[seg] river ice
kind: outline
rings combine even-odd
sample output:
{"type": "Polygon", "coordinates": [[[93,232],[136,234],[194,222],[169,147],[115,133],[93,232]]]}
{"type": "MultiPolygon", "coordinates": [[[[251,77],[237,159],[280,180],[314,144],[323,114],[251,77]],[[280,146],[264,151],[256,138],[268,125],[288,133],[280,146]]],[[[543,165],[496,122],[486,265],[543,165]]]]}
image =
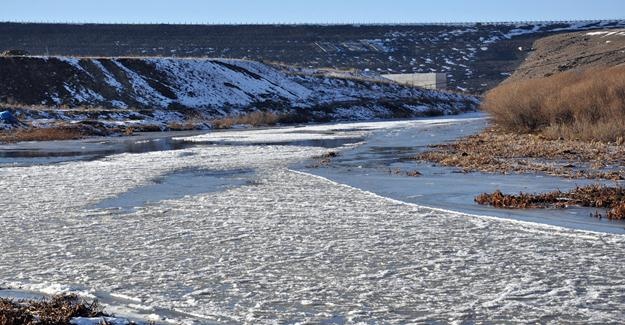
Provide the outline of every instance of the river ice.
{"type": "MultiPolygon", "coordinates": [[[[327,148],[283,145],[207,145],[176,150],[114,155],[98,160],[0,169],[0,230],[0,287],[22,288],[46,293],[75,290],[103,299],[115,312],[178,323],[444,323],[481,322],[560,323],[565,322],[616,323],[625,319],[625,238],[621,235],[586,232],[526,222],[476,216],[423,207],[390,199],[316,176],[289,169],[291,165],[327,152],[327,148]],[[151,184],[165,175],[186,169],[219,171],[254,170],[253,180],[214,191],[171,198],[127,211],[92,208],[99,203],[151,184]]],[[[413,128],[446,121],[429,120],[408,122],[362,123],[319,127],[287,128],[264,132],[244,131],[198,136],[192,140],[201,141],[230,134],[235,141],[263,141],[269,132],[271,139],[333,139],[332,128],[359,138],[374,129],[413,128]]]]}

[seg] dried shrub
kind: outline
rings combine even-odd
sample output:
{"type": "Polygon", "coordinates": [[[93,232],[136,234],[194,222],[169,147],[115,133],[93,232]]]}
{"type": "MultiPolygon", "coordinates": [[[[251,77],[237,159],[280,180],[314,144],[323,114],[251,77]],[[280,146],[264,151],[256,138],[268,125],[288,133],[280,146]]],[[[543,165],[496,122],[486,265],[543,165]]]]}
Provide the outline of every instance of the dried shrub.
{"type": "Polygon", "coordinates": [[[172,122],[167,124],[167,129],[171,131],[179,131],[194,130],[198,129],[203,126],[204,126],[204,121],[202,118],[198,117],[194,117],[186,120],[182,122],[172,122]]]}
{"type": "Polygon", "coordinates": [[[413,171],[408,171],[406,172],[406,176],[413,177],[418,177],[422,176],[422,173],[416,170],[411,170],[413,171]]]}
{"type": "Polygon", "coordinates": [[[614,169],[615,166],[625,166],[625,147],[616,143],[592,142],[577,140],[549,139],[541,135],[529,134],[517,134],[495,128],[486,130],[479,134],[463,138],[455,142],[432,146],[429,150],[418,155],[415,159],[433,162],[445,166],[459,167],[465,172],[478,171],[490,173],[528,173],[539,172],[555,176],[574,178],[588,178],[618,180],[625,179],[625,168],[614,169]]]}
{"type": "Polygon", "coordinates": [[[625,220],[625,202],[623,202],[616,205],[609,210],[607,214],[607,218],[611,220],[625,220]]]}
{"type": "Polygon", "coordinates": [[[67,127],[55,127],[51,128],[41,128],[19,129],[0,132],[0,142],[38,141],[45,141],[62,140],[79,139],[84,137],[88,134],[79,128],[67,127]]]}
{"type": "Polygon", "coordinates": [[[77,317],[98,317],[107,316],[103,313],[103,309],[97,301],[88,302],[74,294],[68,294],[66,295],[58,295],[49,299],[39,300],[16,300],[0,298],[0,325],[19,325],[17,324],[32,325],[38,324],[47,325],[64,325],[69,324],[71,319],[77,317]]]}
{"type": "Polygon", "coordinates": [[[315,168],[319,168],[320,167],[329,165],[331,163],[332,159],[339,156],[339,153],[335,151],[329,151],[317,157],[314,158],[318,161],[309,167],[315,168]]]}
{"type": "Polygon", "coordinates": [[[276,125],[280,120],[280,116],[274,113],[270,112],[254,112],[247,114],[233,117],[229,117],[212,121],[212,127],[219,129],[225,129],[230,128],[235,125],[239,125],[264,126],[276,125]]]}
{"type": "Polygon", "coordinates": [[[320,156],[320,158],[325,159],[330,158],[334,158],[340,155],[335,151],[330,151],[326,153],[325,153],[320,156]]]}
{"type": "Polygon", "coordinates": [[[570,206],[577,206],[609,209],[606,215],[607,218],[614,220],[625,220],[625,188],[621,187],[611,187],[599,185],[588,185],[590,186],[578,187],[568,192],[555,191],[541,194],[533,194],[521,193],[517,195],[504,194],[499,190],[492,193],[484,193],[479,195],[475,198],[475,202],[482,205],[489,205],[497,208],[516,209],[543,208],[562,208],[570,206]]]}
{"type": "Polygon", "coordinates": [[[518,195],[512,195],[504,194],[498,190],[493,193],[484,193],[479,195],[475,198],[475,202],[482,205],[489,205],[497,208],[514,209],[544,208],[553,205],[563,206],[561,199],[561,192],[557,191],[543,194],[533,194],[521,193],[518,195]]]}
{"type": "Polygon", "coordinates": [[[511,131],[524,133],[539,132],[550,138],[557,138],[605,141],[614,141],[625,136],[625,98],[625,65],[616,67],[565,72],[543,78],[523,80],[504,83],[486,94],[482,108],[491,114],[497,124],[511,131]]]}
{"type": "Polygon", "coordinates": [[[228,117],[211,121],[213,128],[220,129],[226,129],[231,128],[235,125],[268,126],[272,126],[278,124],[292,124],[314,122],[327,122],[329,118],[316,116],[307,110],[295,109],[287,113],[259,112],[254,112],[238,116],[228,117]]]}

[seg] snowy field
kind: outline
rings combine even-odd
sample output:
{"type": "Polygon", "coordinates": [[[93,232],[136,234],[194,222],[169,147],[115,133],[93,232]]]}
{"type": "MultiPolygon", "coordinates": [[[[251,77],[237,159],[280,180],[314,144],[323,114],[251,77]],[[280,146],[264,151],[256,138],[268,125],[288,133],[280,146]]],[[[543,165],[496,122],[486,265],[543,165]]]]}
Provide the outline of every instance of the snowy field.
{"type": "Polygon", "coordinates": [[[195,136],[191,140],[202,142],[225,142],[176,150],[114,155],[98,160],[65,162],[60,164],[2,168],[0,192],[0,286],[46,293],[76,291],[102,299],[113,313],[173,323],[416,323],[481,322],[546,323],[579,322],[600,324],[621,322],[625,317],[625,236],[577,231],[550,226],[431,209],[386,198],[316,176],[292,170],[290,166],[327,152],[327,148],[297,145],[253,145],[258,143],[362,137],[373,131],[424,127],[429,124],[454,122],[454,119],[419,121],[364,123],[252,131],[244,130],[195,136]],[[192,170],[238,178],[229,185],[223,181],[209,186],[206,193],[171,191],[169,199],[129,209],[119,207],[96,208],[100,203],[164,183],[169,175],[192,170]]]}

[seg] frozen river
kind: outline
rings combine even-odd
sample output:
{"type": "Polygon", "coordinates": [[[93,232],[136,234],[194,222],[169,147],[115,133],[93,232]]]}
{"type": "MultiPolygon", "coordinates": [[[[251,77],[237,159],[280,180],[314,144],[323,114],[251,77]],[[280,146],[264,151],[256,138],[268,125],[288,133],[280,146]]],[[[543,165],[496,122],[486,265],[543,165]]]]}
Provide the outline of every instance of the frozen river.
{"type": "MultiPolygon", "coordinates": [[[[532,223],[528,218],[497,218],[446,211],[455,203],[466,204],[466,197],[442,195],[441,201],[423,192],[423,185],[414,185],[415,196],[407,195],[409,178],[401,178],[401,191],[391,193],[387,178],[375,186],[378,165],[352,164],[367,145],[383,142],[387,134],[430,134],[430,139],[418,138],[418,144],[443,141],[464,132],[471,133],[483,126],[484,120],[460,117],[414,121],[342,124],[182,135],[165,148],[119,153],[113,150],[85,159],[55,159],[49,162],[19,160],[14,167],[8,154],[1,169],[0,235],[0,287],[47,293],[75,291],[102,299],[114,313],[175,323],[397,323],[552,323],[577,322],[602,324],[623,322],[625,311],[625,237],[615,233],[582,230],[574,222],[561,225],[532,223]],[[313,158],[332,150],[341,152],[334,166],[307,169],[313,158]],[[350,179],[340,179],[340,168],[352,175],[350,179]]],[[[406,168],[408,161],[390,162],[394,167],[406,168]]],[[[414,166],[431,176],[425,166],[414,166]]]]}

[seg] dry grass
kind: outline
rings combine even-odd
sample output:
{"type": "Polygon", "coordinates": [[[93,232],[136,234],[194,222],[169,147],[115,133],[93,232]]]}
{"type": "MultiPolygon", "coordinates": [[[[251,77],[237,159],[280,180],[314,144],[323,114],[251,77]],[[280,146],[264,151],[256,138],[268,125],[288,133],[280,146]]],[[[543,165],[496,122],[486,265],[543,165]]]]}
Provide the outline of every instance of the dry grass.
{"type": "Polygon", "coordinates": [[[277,124],[280,120],[280,116],[274,113],[270,112],[253,112],[248,114],[232,117],[228,117],[212,121],[212,127],[219,129],[226,129],[230,128],[235,125],[249,125],[257,127],[258,126],[268,126],[277,124]]]}
{"type": "Polygon", "coordinates": [[[99,305],[97,301],[88,302],[76,295],[60,295],[44,300],[16,300],[0,298],[0,325],[33,325],[37,324],[52,325],[64,325],[69,324],[71,319],[75,317],[99,317],[106,316],[103,312],[103,308],[99,305]]]}
{"type": "MultiPolygon", "coordinates": [[[[490,205],[497,208],[517,209],[540,208],[562,208],[570,206],[577,206],[609,209],[606,215],[606,217],[612,220],[625,220],[625,188],[621,187],[610,187],[598,185],[589,185],[591,186],[578,187],[568,192],[555,191],[541,194],[533,194],[521,193],[518,195],[513,195],[503,194],[500,190],[493,193],[485,193],[480,195],[475,198],[475,202],[484,205],[490,205]]],[[[596,216],[603,217],[597,212],[596,216]]]]}
{"type": "Polygon", "coordinates": [[[86,132],[78,128],[73,128],[62,127],[58,128],[40,128],[18,129],[0,132],[0,142],[5,142],[36,141],[46,141],[61,140],[80,139],[87,135],[86,132]]]}
{"type": "Polygon", "coordinates": [[[326,119],[317,117],[313,115],[307,110],[294,110],[287,113],[281,114],[270,112],[254,112],[238,116],[224,118],[211,121],[212,127],[219,129],[227,129],[232,127],[235,125],[248,125],[256,127],[261,126],[271,126],[279,124],[291,124],[328,121],[326,119]]]}
{"type": "Polygon", "coordinates": [[[194,116],[189,118],[184,121],[180,122],[172,122],[167,125],[167,129],[170,131],[178,131],[195,130],[199,129],[203,126],[205,125],[205,120],[202,118],[198,116],[194,116]]]}
{"type": "Polygon", "coordinates": [[[452,143],[432,146],[430,150],[417,156],[416,159],[433,162],[445,166],[461,168],[465,172],[477,171],[491,173],[530,173],[539,172],[555,176],[574,178],[585,178],[619,180],[625,179],[625,147],[614,143],[590,142],[578,140],[548,139],[541,135],[529,134],[518,134],[494,128],[473,136],[464,138],[452,143]]]}
{"type": "Polygon", "coordinates": [[[609,68],[591,69],[580,72],[565,72],[544,78],[524,80],[505,83],[487,93],[482,107],[491,114],[498,125],[508,130],[523,133],[539,132],[547,137],[555,139],[559,138],[602,141],[607,142],[622,141],[625,137],[625,72],[625,65],[609,68]]]}

